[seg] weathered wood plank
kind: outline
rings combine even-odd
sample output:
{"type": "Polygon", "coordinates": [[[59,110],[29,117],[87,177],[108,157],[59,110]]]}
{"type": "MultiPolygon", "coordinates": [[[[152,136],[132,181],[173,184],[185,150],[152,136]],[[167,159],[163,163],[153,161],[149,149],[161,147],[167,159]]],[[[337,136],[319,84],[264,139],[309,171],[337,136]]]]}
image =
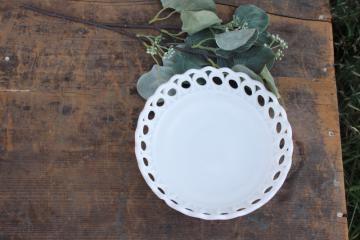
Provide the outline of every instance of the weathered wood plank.
{"type": "MultiPolygon", "coordinates": [[[[346,218],[337,216],[338,213],[346,213],[344,194],[335,82],[334,78],[331,24],[327,22],[301,20],[271,16],[271,30],[282,35],[289,43],[288,55],[274,69],[295,135],[294,165],[288,178],[280,192],[266,205],[249,216],[229,221],[203,221],[187,217],[169,208],[152,193],[140,175],[134,155],[134,131],[137,117],[144,103],[136,93],[135,84],[137,77],[151,65],[151,59],[145,55],[141,45],[128,38],[112,32],[43,16],[18,9],[16,3],[7,2],[0,6],[0,237],[7,239],[317,239],[346,239],[346,218]],[[9,56],[10,61],[4,61],[5,56],[9,56]]],[[[143,23],[158,10],[158,4],[145,4],[141,1],[129,3],[76,2],[40,1],[33,2],[58,11],[106,22],[122,22],[143,23]]],[[[218,6],[221,15],[229,15],[233,8],[226,6],[218,6]]]]}

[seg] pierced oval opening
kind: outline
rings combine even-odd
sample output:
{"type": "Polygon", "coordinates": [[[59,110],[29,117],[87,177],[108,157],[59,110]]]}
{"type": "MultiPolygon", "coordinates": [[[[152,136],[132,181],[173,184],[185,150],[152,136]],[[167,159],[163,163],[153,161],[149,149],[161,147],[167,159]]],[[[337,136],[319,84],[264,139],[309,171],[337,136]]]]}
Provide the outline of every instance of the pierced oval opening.
{"type": "Polygon", "coordinates": [[[144,125],[143,130],[143,134],[146,135],[149,131],[149,127],[146,125],[144,125]]]}
{"type": "Polygon", "coordinates": [[[146,150],[146,146],[147,147],[145,142],[143,140],[141,143],[141,148],[142,150],[146,150]]]}
{"type": "Polygon", "coordinates": [[[284,162],[285,158],[285,155],[282,155],[279,159],[279,165],[280,165],[284,162]]]}
{"type": "Polygon", "coordinates": [[[150,173],[148,173],[149,178],[153,181],[155,181],[155,180],[154,176],[150,173]]]}
{"type": "Polygon", "coordinates": [[[172,88],[168,90],[168,95],[171,96],[175,96],[176,94],[176,89],[172,88]]]}
{"type": "Polygon", "coordinates": [[[280,133],[282,128],[282,126],[280,122],[278,122],[276,126],[276,129],[277,133],[280,133]]]}
{"type": "Polygon", "coordinates": [[[162,188],[158,187],[158,190],[163,194],[165,194],[165,192],[162,188]]]}
{"type": "Polygon", "coordinates": [[[155,118],[155,112],[154,111],[150,111],[148,114],[148,119],[151,120],[155,118]]]}
{"type": "Polygon", "coordinates": [[[271,186],[267,188],[264,192],[265,193],[266,193],[270,192],[273,187],[271,186]]]}
{"type": "Polygon", "coordinates": [[[197,84],[201,85],[202,86],[206,84],[206,80],[203,78],[200,78],[196,79],[197,84]]]}
{"type": "Polygon", "coordinates": [[[279,170],[274,176],[273,179],[274,180],[278,179],[281,173],[279,170]]]}
{"type": "Polygon", "coordinates": [[[271,106],[268,111],[269,117],[273,119],[275,115],[275,114],[274,110],[271,106]]]}
{"type": "Polygon", "coordinates": [[[148,166],[149,164],[148,160],[146,159],[148,158],[143,158],[143,162],[145,166],[148,166]]]}
{"type": "Polygon", "coordinates": [[[185,81],[181,83],[181,87],[186,89],[190,88],[191,85],[189,81],[185,81]]]}
{"type": "Polygon", "coordinates": [[[264,106],[265,104],[265,100],[263,96],[259,95],[257,98],[258,103],[260,106],[264,106]]]}
{"type": "Polygon", "coordinates": [[[157,106],[159,106],[160,107],[164,105],[165,104],[165,100],[163,98],[159,98],[161,99],[158,99],[157,104],[156,102],[157,106]]]}
{"type": "Polygon", "coordinates": [[[222,84],[222,80],[218,77],[215,77],[212,79],[215,84],[217,85],[221,85],[222,84]]]}
{"type": "Polygon", "coordinates": [[[244,89],[245,93],[250,96],[252,95],[252,91],[250,87],[249,86],[245,86],[244,89]]]}
{"type": "Polygon", "coordinates": [[[229,80],[229,83],[230,87],[234,88],[232,89],[237,89],[238,87],[238,85],[236,81],[234,80],[229,80]]]}
{"type": "Polygon", "coordinates": [[[283,149],[285,145],[285,141],[283,137],[280,141],[279,146],[280,149],[283,149]]]}
{"type": "Polygon", "coordinates": [[[254,204],[258,203],[261,199],[257,199],[253,201],[252,204],[254,204]]]}

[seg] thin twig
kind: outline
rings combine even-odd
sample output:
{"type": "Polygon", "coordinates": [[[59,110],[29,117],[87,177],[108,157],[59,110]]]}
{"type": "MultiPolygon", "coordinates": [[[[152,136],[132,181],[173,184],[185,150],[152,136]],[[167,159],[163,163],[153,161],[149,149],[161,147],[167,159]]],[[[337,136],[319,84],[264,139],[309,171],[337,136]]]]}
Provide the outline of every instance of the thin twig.
{"type": "Polygon", "coordinates": [[[111,27],[125,28],[134,29],[151,29],[159,31],[162,29],[173,30],[181,30],[181,28],[177,26],[173,25],[162,24],[152,25],[135,24],[131,24],[113,23],[101,23],[104,25],[111,27]]]}
{"type": "Polygon", "coordinates": [[[21,6],[24,9],[39,13],[46,16],[58,18],[65,20],[66,20],[79,23],[100,28],[105,29],[119,33],[128,37],[136,40],[141,41],[134,33],[121,29],[116,29],[112,27],[99,23],[95,21],[82,19],[82,18],[72,16],[68,16],[63,14],[50,11],[36,7],[36,6],[26,4],[21,6]]]}
{"type": "MultiPolygon", "coordinates": [[[[143,43],[142,39],[136,34],[119,28],[129,28],[148,29],[153,29],[158,30],[165,26],[163,25],[154,26],[146,25],[139,25],[121,24],[123,25],[117,24],[101,23],[96,21],[83,19],[78,17],[70,16],[43,9],[32,5],[25,4],[20,7],[46,16],[53,17],[73,22],[75,22],[108,30],[124,35],[132,39],[134,39],[143,43]],[[116,29],[115,27],[120,27],[116,29]]],[[[206,51],[202,51],[198,49],[189,49],[174,47],[174,49],[191,54],[203,56],[206,59],[210,57],[217,57],[227,59],[227,58],[215,54],[207,53],[206,51]]],[[[175,29],[175,26],[166,26],[170,29],[175,29]]]]}

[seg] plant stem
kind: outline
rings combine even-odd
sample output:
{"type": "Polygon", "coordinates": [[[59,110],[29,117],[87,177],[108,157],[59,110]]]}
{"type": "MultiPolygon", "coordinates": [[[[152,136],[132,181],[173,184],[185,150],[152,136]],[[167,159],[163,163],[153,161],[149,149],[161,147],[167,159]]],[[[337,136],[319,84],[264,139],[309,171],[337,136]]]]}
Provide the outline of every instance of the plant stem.
{"type": "Polygon", "coordinates": [[[29,5],[26,4],[21,6],[24,9],[39,13],[46,16],[58,18],[74,22],[81,23],[87,25],[105,29],[113,31],[124,35],[128,37],[133,39],[140,40],[134,33],[121,29],[115,29],[112,27],[96,22],[92,20],[86,20],[78,17],[63,15],[63,14],[50,11],[36,7],[37,6],[29,5]]]}
{"type": "Polygon", "coordinates": [[[193,48],[197,48],[204,47],[206,46],[202,46],[202,44],[210,40],[214,40],[214,38],[206,38],[208,39],[204,39],[199,42],[196,44],[191,47],[193,48]]]}
{"type": "Polygon", "coordinates": [[[182,31],[175,34],[168,31],[164,29],[161,29],[160,32],[165,34],[175,39],[183,41],[185,39],[178,36],[180,36],[181,35],[186,33],[184,32],[182,32],[182,31]]]}
{"type": "Polygon", "coordinates": [[[130,32],[124,33],[127,31],[116,29],[117,28],[140,29],[150,29],[160,31],[163,29],[174,30],[181,30],[178,26],[162,24],[158,25],[136,24],[130,24],[124,23],[126,24],[116,23],[107,23],[97,22],[92,20],[88,20],[55,12],[36,7],[36,6],[31,5],[27,4],[20,6],[24,9],[38,13],[46,16],[53,17],[65,20],[79,23],[105,29],[124,34],[124,35],[128,35],[127,33],[134,35],[130,32]]]}
{"type": "Polygon", "coordinates": [[[153,59],[156,63],[158,65],[160,65],[158,61],[154,55],[151,55],[153,59]]]}
{"type": "Polygon", "coordinates": [[[200,49],[213,52],[214,53],[216,53],[216,48],[202,46],[198,46],[196,47],[192,47],[195,48],[200,49]]]}
{"type": "Polygon", "coordinates": [[[218,68],[219,67],[212,59],[208,58],[207,57],[207,61],[214,67],[218,68]]]}
{"type": "Polygon", "coordinates": [[[166,10],[170,8],[162,8],[154,17],[154,18],[149,21],[149,24],[151,24],[157,21],[159,21],[167,19],[173,15],[173,14],[177,12],[174,10],[170,12],[167,16],[160,18],[159,16],[166,10]]]}
{"type": "MultiPolygon", "coordinates": [[[[140,43],[145,44],[142,38],[146,37],[145,36],[133,33],[122,29],[117,28],[132,28],[130,27],[138,28],[160,30],[159,26],[138,25],[134,25],[124,24],[125,25],[117,24],[101,23],[96,21],[83,19],[78,17],[70,16],[36,7],[36,6],[25,4],[21,6],[21,8],[38,13],[45,16],[52,17],[82,24],[112,31],[126,36],[130,38],[140,42],[140,43]]],[[[174,47],[174,49],[191,54],[201,56],[226,58],[213,54],[202,52],[196,52],[189,49],[185,49],[174,47]]],[[[176,27],[172,26],[163,25],[164,28],[171,29],[176,29],[176,27]]],[[[170,43],[168,46],[178,44],[176,43],[170,43]]],[[[156,60],[157,64],[159,62],[156,60]]],[[[148,38],[145,39],[148,40],[148,38]]]]}

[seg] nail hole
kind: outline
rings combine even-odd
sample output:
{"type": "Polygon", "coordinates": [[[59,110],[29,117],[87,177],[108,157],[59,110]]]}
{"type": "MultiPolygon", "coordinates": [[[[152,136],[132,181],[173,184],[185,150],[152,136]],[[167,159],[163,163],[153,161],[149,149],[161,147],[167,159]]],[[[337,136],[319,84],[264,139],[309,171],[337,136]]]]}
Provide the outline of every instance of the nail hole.
{"type": "Polygon", "coordinates": [[[189,208],[184,208],[187,210],[193,212],[193,210],[189,208]]]}
{"type": "Polygon", "coordinates": [[[279,178],[281,172],[279,171],[274,175],[273,180],[275,180],[279,178]]]}
{"type": "Polygon", "coordinates": [[[250,96],[252,95],[252,91],[250,87],[249,86],[245,86],[244,89],[245,93],[250,96]]]}
{"type": "Polygon", "coordinates": [[[271,106],[268,111],[270,118],[272,118],[273,119],[275,115],[275,114],[274,110],[271,106]]]}
{"type": "Polygon", "coordinates": [[[148,173],[148,175],[152,181],[156,181],[155,180],[154,176],[150,173],[148,173]]]}
{"type": "Polygon", "coordinates": [[[174,204],[178,204],[179,203],[174,200],[171,200],[174,204]]]}
{"type": "Polygon", "coordinates": [[[271,186],[267,188],[264,192],[265,193],[266,193],[270,192],[273,187],[271,186]]]}
{"type": "Polygon", "coordinates": [[[261,199],[257,199],[253,201],[252,204],[255,204],[259,202],[260,200],[261,199]]]}
{"type": "Polygon", "coordinates": [[[265,100],[260,94],[257,99],[260,106],[264,106],[265,104],[265,100]]]}
{"type": "Polygon", "coordinates": [[[237,89],[238,87],[238,85],[236,81],[234,80],[229,80],[229,84],[232,88],[237,89]]]}
{"type": "Polygon", "coordinates": [[[154,111],[150,111],[148,114],[148,119],[150,120],[154,119],[155,116],[155,112],[154,111]]]}
{"type": "Polygon", "coordinates": [[[149,131],[149,129],[147,125],[146,124],[143,128],[143,134],[145,134],[146,135],[149,131]]]}
{"type": "Polygon", "coordinates": [[[279,165],[280,165],[284,162],[285,158],[285,155],[282,155],[279,160],[279,165]]]}
{"type": "Polygon", "coordinates": [[[202,213],[205,215],[210,215],[210,213],[202,213]]]}
{"type": "Polygon", "coordinates": [[[212,79],[215,84],[217,85],[221,85],[222,84],[222,80],[218,77],[215,77],[212,79]]]}
{"type": "Polygon", "coordinates": [[[282,127],[280,122],[278,122],[276,126],[276,130],[279,134],[281,131],[282,127]]]}
{"type": "Polygon", "coordinates": [[[158,190],[163,194],[165,194],[165,192],[162,188],[158,187],[158,190]]]}
{"type": "Polygon", "coordinates": [[[142,150],[146,150],[146,144],[143,140],[141,143],[141,148],[142,150]]]}
{"type": "Polygon", "coordinates": [[[202,85],[202,86],[206,84],[206,80],[203,78],[199,78],[195,81],[200,85],[202,85]]]}
{"type": "Polygon", "coordinates": [[[285,140],[282,138],[280,141],[279,145],[280,149],[283,149],[285,145],[285,140]]]}
{"type": "Polygon", "coordinates": [[[189,81],[185,81],[181,83],[181,86],[186,89],[190,87],[191,85],[189,81]]]}
{"type": "Polygon", "coordinates": [[[169,88],[168,94],[169,96],[173,96],[176,95],[176,89],[172,88],[170,90],[169,88]]]}
{"type": "Polygon", "coordinates": [[[147,166],[148,166],[148,160],[145,158],[143,158],[144,165],[147,166]]]}
{"type": "Polygon", "coordinates": [[[239,212],[245,210],[245,208],[240,208],[235,211],[239,212]]]}
{"type": "Polygon", "coordinates": [[[226,213],[221,213],[221,215],[228,215],[228,213],[224,212],[226,213]]]}
{"type": "Polygon", "coordinates": [[[158,104],[156,105],[160,107],[164,105],[165,101],[163,98],[161,98],[159,99],[158,100],[156,104],[158,104]]]}
{"type": "Polygon", "coordinates": [[[268,101],[270,102],[273,102],[273,100],[270,96],[268,101]]]}

